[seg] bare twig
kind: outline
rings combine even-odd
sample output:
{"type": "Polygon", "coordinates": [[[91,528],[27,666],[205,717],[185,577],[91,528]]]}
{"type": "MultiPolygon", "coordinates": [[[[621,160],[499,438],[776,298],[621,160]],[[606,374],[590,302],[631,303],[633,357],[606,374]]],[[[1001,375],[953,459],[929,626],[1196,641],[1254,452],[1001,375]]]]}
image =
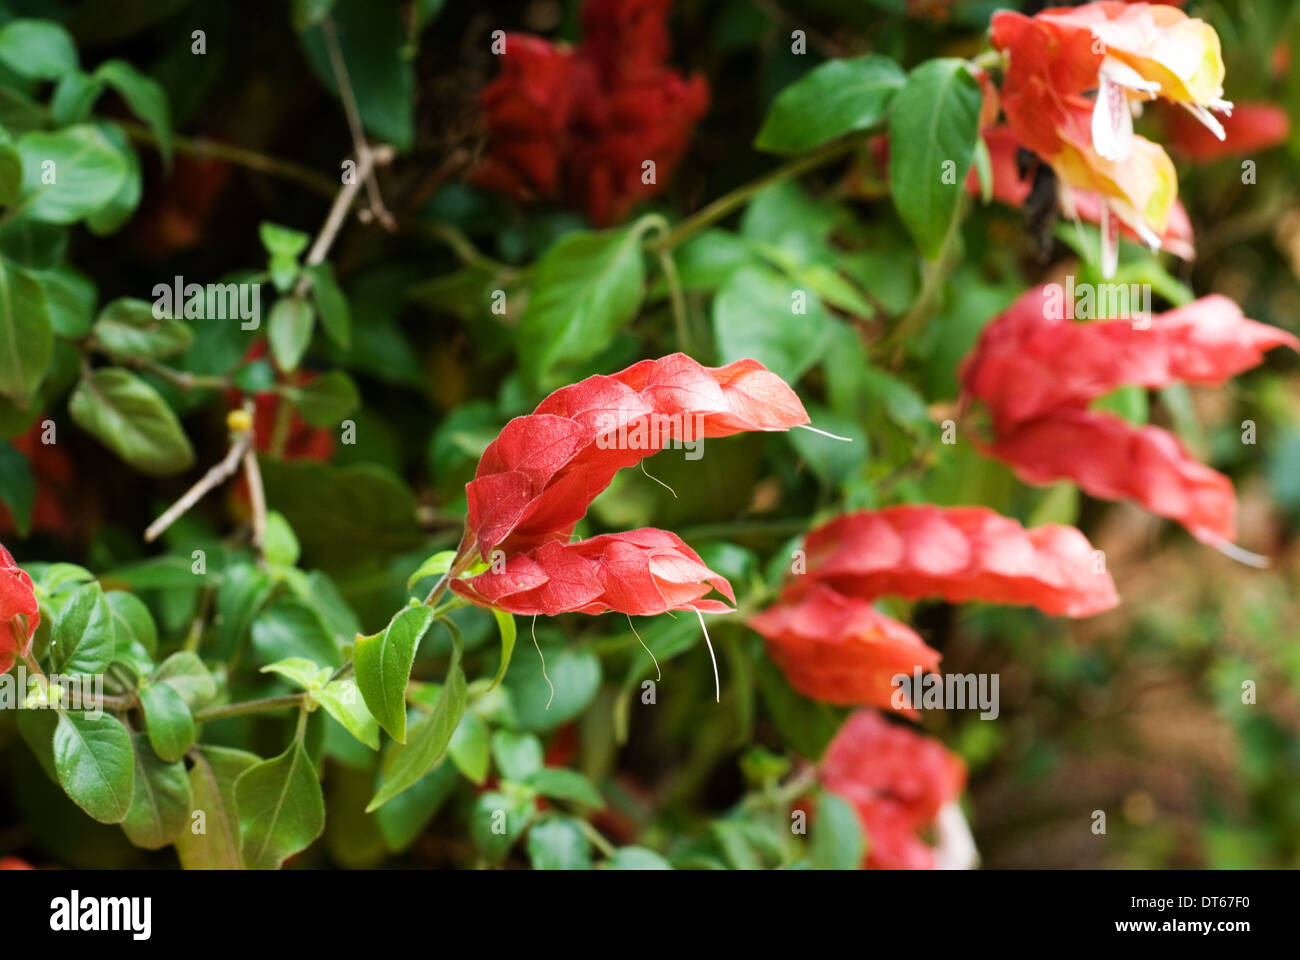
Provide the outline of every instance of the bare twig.
{"type": "Polygon", "coordinates": [[[251,423],[253,404],[248,400],[243,407],[249,419],[249,428],[238,432],[226,456],[212,468],[155,521],[145,530],[144,539],[151,543],[164,532],[206,494],[234,474],[238,469],[246,453],[250,450],[253,439],[251,423]]]}
{"type": "Polygon", "coordinates": [[[322,32],[353,142],[358,164],[357,179],[365,181],[368,194],[369,211],[387,231],[395,232],[397,228],[396,220],[385,205],[375,176],[373,164],[368,165],[364,177],[360,168],[363,162],[374,150],[367,141],[361,122],[359,111],[338,40],[335,26],[331,18],[326,15],[321,22],[322,32]]]}
{"type": "Polygon", "coordinates": [[[263,553],[267,523],[267,509],[263,484],[255,450],[250,447],[245,450],[243,459],[245,474],[247,479],[252,515],[252,531],[251,544],[259,556],[263,553]]]}

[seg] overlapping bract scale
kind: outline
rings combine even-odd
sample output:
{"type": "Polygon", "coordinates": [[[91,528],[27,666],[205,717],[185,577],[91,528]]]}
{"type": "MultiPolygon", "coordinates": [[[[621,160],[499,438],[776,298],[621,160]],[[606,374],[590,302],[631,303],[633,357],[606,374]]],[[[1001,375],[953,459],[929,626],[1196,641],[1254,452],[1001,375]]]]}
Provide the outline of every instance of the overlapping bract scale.
{"type": "Polygon", "coordinates": [[[0,544],[0,674],[7,672],[18,658],[27,655],[30,650],[33,637],[40,622],[40,610],[31,576],[18,566],[13,557],[4,546],[0,544]]]}
{"type": "Polygon", "coordinates": [[[1149,319],[1076,323],[1046,309],[1054,291],[1042,287],[1028,292],[987,327],[961,370],[965,396],[984,402],[992,416],[995,436],[988,452],[1011,465],[1022,480],[1042,485],[1069,478],[1094,497],[1135,500],[1154,513],[1182,523],[1197,539],[1214,544],[1235,538],[1236,499],[1229,479],[1198,462],[1171,433],[1155,426],[1138,427],[1107,413],[1089,410],[1087,404],[1125,384],[1156,388],[1177,382],[1217,384],[1259,364],[1268,350],[1282,345],[1300,349],[1300,341],[1284,330],[1247,319],[1233,301],[1214,294],[1149,319]]]}
{"type": "Polygon", "coordinates": [[[486,558],[499,546],[508,553],[524,552],[550,540],[566,541],[594,498],[609,485],[617,471],[659,451],[668,441],[720,437],[749,430],[783,430],[809,421],[804,408],[789,386],[754,360],[741,360],[720,368],[706,368],[682,353],[642,362],[611,376],[595,376],[553,392],[530,415],[513,419],[483,453],[474,479],[467,487],[469,529],[481,554],[486,558]]]}
{"type": "Polygon", "coordinates": [[[507,556],[500,571],[490,569],[470,579],[453,581],[454,591],[473,602],[523,615],[555,615],[572,612],[597,614],[612,610],[638,616],[654,616],[670,610],[696,609],[705,612],[724,612],[729,609],[719,601],[701,599],[714,588],[734,603],[734,592],[726,579],[708,568],[699,556],[674,533],[649,527],[615,534],[607,534],[571,543],[549,541],[527,552],[507,556]]]}
{"type": "Polygon", "coordinates": [[[843,595],[825,585],[815,584],[792,602],[777,604],[751,618],[749,624],[767,640],[767,651],[795,689],[814,699],[840,705],[868,704],[889,709],[895,689],[891,681],[898,674],[912,675],[917,667],[924,673],[936,669],[941,656],[931,648],[910,627],[879,612],[867,601],[843,595]]]}
{"type": "Polygon", "coordinates": [[[976,601],[1012,605],[1030,605],[1050,614],[1082,618],[1114,607],[1119,599],[1112,579],[1084,535],[1075,528],[1053,524],[1027,529],[1012,519],[982,507],[945,507],[923,504],[843,514],[811,532],[805,540],[808,574],[793,581],[790,590],[794,597],[817,582],[832,587],[845,595],[868,599],[890,594],[909,598],[938,597],[953,603],[976,601]]]}

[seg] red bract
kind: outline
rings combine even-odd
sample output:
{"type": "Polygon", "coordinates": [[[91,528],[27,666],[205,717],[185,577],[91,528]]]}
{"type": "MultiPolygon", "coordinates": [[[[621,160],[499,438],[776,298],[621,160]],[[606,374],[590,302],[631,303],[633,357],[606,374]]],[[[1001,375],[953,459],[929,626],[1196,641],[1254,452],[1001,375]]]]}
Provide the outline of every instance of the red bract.
{"type": "Polygon", "coordinates": [[[499,546],[508,553],[523,552],[550,540],[566,541],[594,498],[609,485],[617,471],[659,451],[672,439],[690,442],[750,430],[783,430],[809,421],[802,404],[786,384],[755,361],[743,360],[718,368],[706,368],[681,353],[643,362],[611,376],[595,376],[552,393],[530,415],[512,419],[483,453],[473,481],[467,485],[468,529],[473,543],[485,559],[499,546]]]}
{"type": "Polygon", "coordinates": [[[0,870],[30,870],[34,869],[31,865],[16,857],[4,857],[0,859],[0,870]]]}
{"type": "Polygon", "coordinates": [[[868,600],[887,594],[913,598],[940,597],[951,603],[978,601],[1000,604],[1033,606],[1051,615],[1085,617],[1117,606],[1116,586],[1084,536],[1076,528],[1051,524],[1029,529],[984,507],[939,507],[923,503],[841,515],[811,532],[805,540],[808,574],[793,581],[788,591],[795,597],[820,582],[844,594],[868,600]]]}
{"type": "Polygon", "coordinates": [[[1236,503],[1231,480],[1194,459],[1172,433],[1156,427],[1137,427],[1111,414],[1077,408],[1063,408],[1038,419],[1029,421],[1000,434],[988,452],[1011,465],[1022,481],[1045,485],[1068,478],[1084,491],[1102,499],[1134,499],[1151,512],[1180,522],[1198,539],[1211,544],[1234,540],[1236,503]]]}
{"type": "Polygon", "coordinates": [[[818,583],[797,598],[790,598],[750,618],[749,624],[767,640],[767,650],[794,688],[810,698],[841,705],[867,704],[890,709],[894,689],[892,678],[900,673],[911,676],[917,667],[926,673],[936,668],[941,657],[907,626],[877,611],[868,601],[845,596],[818,583]]]}
{"type": "Polygon", "coordinates": [[[1192,160],[1209,161],[1226,157],[1258,153],[1284,143],[1289,135],[1289,117],[1281,107],[1267,103],[1237,103],[1232,114],[1221,122],[1226,136],[1221,140],[1193,117],[1183,110],[1166,110],[1165,138],[1173,151],[1192,160]]]}
{"type": "Polygon", "coordinates": [[[1058,406],[1083,405],[1125,384],[1156,388],[1178,381],[1215,385],[1259,364],[1267,351],[1282,345],[1300,349],[1300,341],[1284,330],[1247,319],[1233,300],[1213,294],[1135,325],[1128,316],[1104,322],[1074,323],[1064,315],[1074,307],[1063,302],[1064,287],[1031,289],[985,329],[974,352],[963,362],[962,379],[966,394],[984,401],[1000,426],[1038,417],[1058,406]]]}
{"type": "Polygon", "coordinates": [[[871,709],[855,712],[831,741],[818,769],[823,787],[847,799],[857,811],[867,838],[866,869],[932,869],[935,853],[918,835],[933,824],[943,808],[957,799],[964,788],[966,772],[963,762],[936,740],[890,722],[871,709]]]}
{"type": "Polygon", "coordinates": [[[0,544],[0,675],[8,671],[19,657],[26,657],[31,648],[32,639],[40,622],[40,609],[35,594],[33,581],[27,572],[18,567],[13,557],[4,546],[0,544]]]}
{"type": "Polygon", "coordinates": [[[700,599],[714,588],[734,602],[734,594],[727,580],[709,569],[692,549],[671,532],[651,528],[604,535],[572,543],[547,542],[531,551],[506,558],[502,572],[490,570],[468,580],[453,581],[452,588],[470,601],[522,615],[555,615],[571,612],[598,614],[611,610],[637,616],[654,616],[670,610],[698,610],[704,612],[726,612],[730,609],[719,601],[700,599]]]}
{"type": "Polygon", "coordinates": [[[501,75],[482,92],[481,100],[489,136],[489,150],[474,178],[479,185],[505,192],[518,200],[565,195],[571,203],[584,207],[593,223],[604,225],[621,221],[636,202],[658,193],[685,151],[691,131],[708,106],[708,87],[702,77],[685,78],[664,65],[668,53],[667,0],[590,0],[583,9],[584,40],[575,50],[553,46],[542,39],[525,35],[507,35],[501,75]],[[644,182],[646,161],[654,163],[652,182],[644,182]]]}
{"type": "Polygon", "coordinates": [[[1112,415],[1086,410],[1086,404],[1125,384],[1156,388],[1178,381],[1217,384],[1261,362],[1266,351],[1278,346],[1300,347],[1300,341],[1285,331],[1249,320],[1231,300],[1214,294],[1136,325],[1128,319],[1080,324],[1044,310],[1054,293],[1047,287],[1031,290],[986,328],[961,372],[966,396],[984,401],[992,415],[996,437],[988,452],[1010,464],[1024,482],[1046,484],[1069,478],[1094,497],[1136,500],[1152,512],[1181,522],[1198,539],[1215,545],[1235,537],[1235,498],[1230,480],[1193,459],[1173,435],[1156,427],[1138,428],[1112,415]]]}

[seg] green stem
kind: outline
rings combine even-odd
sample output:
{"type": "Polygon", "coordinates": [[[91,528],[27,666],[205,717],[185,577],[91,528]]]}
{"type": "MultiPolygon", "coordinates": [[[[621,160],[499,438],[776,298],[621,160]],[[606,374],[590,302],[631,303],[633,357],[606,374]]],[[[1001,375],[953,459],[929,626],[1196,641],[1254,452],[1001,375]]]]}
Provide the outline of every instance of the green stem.
{"type": "Polygon", "coordinates": [[[685,300],[679,277],[675,265],[671,248],[659,247],[658,254],[660,265],[668,290],[678,345],[682,352],[693,355],[693,345],[689,327],[685,300]]]}
{"type": "Polygon", "coordinates": [[[616,849],[598,830],[585,820],[575,817],[580,829],[605,857],[610,858],[616,854],[616,849]]]}
{"type": "MultiPolygon", "coordinates": [[[[193,155],[211,157],[263,173],[294,181],[328,197],[333,197],[338,186],[333,179],[298,163],[273,157],[244,148],[208,139],[173,135],[170,142],[176,151],[193,155]]],[[[136,122],[119,120],[118,124],[131,139],[157,147],[158,139],[147,126],[136,122]]]]}
{"type": "Polygon", "coordinates": [[[302,707],[307,694],[295,694],[205,708],[194,715],[195,722],[204,722],[266,712],[293,707],[302,707]]]}
{"type": "Polygon", "coordinates": [[[666,235],[653,242],[656,248],[676,248],[695,235],[745,204],[756,194],[771,185],[793,178],[851,152],[862,142],[860,136],[848,136],[821,146],[718,198],[682,221],[666,235]]]}

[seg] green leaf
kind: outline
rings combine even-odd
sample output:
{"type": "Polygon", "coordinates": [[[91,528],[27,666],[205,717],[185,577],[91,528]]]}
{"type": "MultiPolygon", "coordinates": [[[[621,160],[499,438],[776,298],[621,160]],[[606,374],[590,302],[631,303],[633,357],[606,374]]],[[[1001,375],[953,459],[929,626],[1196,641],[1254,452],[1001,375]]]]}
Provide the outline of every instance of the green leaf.
{"type": "Polygon", "coordinates": [[[523,729],[542,732],[556,728],[579,714],[596,694],[600,684],[601,670],[599,658],[587,650],[570,650],[553,647],[545,650],[546,672],[552,684],[547,684],[539,658],[535,656],[522,657],[506,679],[517,724],[523,729]]]}
{"type": "Polygon", "coordinates": [[[158,82],[139,71],[125,60],[116,59],[103,62],[95,71],[94,77],[106,83],[120,94],[133,113],[149,127],[157,144],[166,168],[171,166],[172,157],[171,120],[166,93],[158,82]]]}
{"type": "Polygon", "coordinates": [[[260,662],[273,663],[293,657],[298,657],[335,668],[342,665],[341,655],[332,633],[318,611],[312,606],[297,597],[285,594],[279,597],[256,618],[252,626],[252,643],[260,662]]]}
{"type": "Polygon", "coordinates": [[[115,360],[127,362],[145,358],[160,358],[188,351],[193,339],[193,332],[188,325],[177,319],[155,316],[153,304],[139,299],[119,298],[106,305],[100,312],[93,328],[93,334],[98,345],[115,360]]]}
{"type": "Polygon", "coordinates": [[[406,714],[405,697],[415,653],[421,639],[432,624],[433,614],[431,608],[421,605],[402,609],[391,621],[384,631],[372,636],[358,636],[353,651],[354,670],[358,686],[367,706],[381,727],[400,743],[406,743],[406,714]]]}
{"type": "Polygon", "coordinates": [[[460,778],[455,765],[445,763],[438,766],[409,789],[393,798],[373,814],[388,849],[393,852],[404,850],[417,838],[453,791],[460,778]]]}
{"type": "Polygon", "coordinates": [[[819,360],[829,344],[832,331],[831,319],[812,290],[802,290],[771,270],[759,267],[742,267],[734,272],[717,294],[713,308],[715,333],[720,361],[725,362],[746,358],[759,360],[778,376],[792,384],[819,360]],[[794,312],[800,308],[806,311],[802,314],[794,312]]]}
{"type": "Polygon", "coordinates": [[[369,813],[417,782],[441,761],[464,712],[467,700],[467,684],[461,665],[462,643],[459,637],[454,635],[453,650],[446,681],[430,713],[421,718],[413,728],[407,742],[393,751],[383,783],[366,809],[369,813]]]}
{"type": "Polygon", "coordinates": [[[96,125],[104,140],[118,152],[126,166],[126,175],[118,188],[108,202],[86,216],[86,225],[90,232],[98,236],[110,235],[121,228],[134,213],[139,205],[143,190],[141,167],[138,155],[121,128],[115,124],[101,122],[96,125]]]}
{"type": "Polygon", "coordinates": [[[532,868],[542,870],[584,870],[593,868],[590,842],[576,820],[568,817],[553,816],[546,819],[531,828],[528,839],[528,850],[532,868]]]}
{"type": "Polygon", "coordinates": [[[302,385],[283,388],[285,396],[297,406],[304,420],[312,426],[323,428],[337,428],[344,419],[360,405],[360,396],[354,381],[343,371],[335,370],[323,374],[302,385]]]}
{"type": "Polygon", "coordinates": [[[479,796],[472,807],[470,815],[470,834],[476,847],[490,863],[497,864],[503,860],[520,836],[535,813],[531,798],[519,794],[509,795],[497,792],[488,792],[479,796]]]}
{"type": "Polygon", "coordinates": [[[12,206],[20,192],[22,181],[22,162],[21,157],[17,150],[11,143],[0,144],[0,204],[7,207],[12,206]]]}
{"type": "Polygon", "coordinates": [[[974,153],[982,98],[979,86],[964,60],[942,58],[929,60],[912,71],[905,86],[895,97],[890,120],[891,155],[907,161],[890,164],[890,185],[896,209],[927,259],[936,259],[954,222],[974,153]]]}
{"type": "Polygon", "coordinates": [[[491,752],[499,773],[503,779],[518,783],[524,783],[543,766],[543,749],[540,741],[534,734],[505,730],[498,730],[491,736],[491,752]]]}
{"type": "Polygon", "coordinates": [[[7,442],[0,440],[0,500],[9,510],[14,526],[21,538],[29,535],[32,510],[36,494],[36,482],[26,457],[7,442]]]}
{"type": "Polygon", "coordinates": [[[284,677],[304,690],[320,689],[328,679],[332,672],[329,667],[323,667],[311,660],[299,657],[294,657],[275,662],[261,668],[261,673],[273,673],[284,677]]]}
{"type": "Polygon", "coordinates": [[[540,260],[518,333],[521,367],[533,383],[546,383],[553,368],[591,358],[605,348],[620,329],[635,315],[642,301],[644,281],[642,242],[645,226],[639,222],[623,229],[603,232],[573,232],[558,239],[540,260]]]}
{"type": "Polygon", "coordinates": [[[76,340],[89,333],[94,319],[98,295],[94,282],[78,271],[70,267],[59,268],[31,272],[32,277],[40,283],[44,291],[48,307],[51,325],[56,335],[76,340]]]}
{"type": "Polygon", "coordinates": [[[0,29],[0,62],[17,74],[30,80],[55,80],[78,68],[78,56],[71,35],[61,26],[48,20],[19,19],[11,21],[0,29]]]}
{"type": "Polygon", "coordinates": [[[144,684],[138,693],[145,716],[149,742],[157,756],[167,762],[179,761],[194,743],[196,735],[195,724],[188,705],[177,690],[172,686],[165,683],[144,684]]]}
{"type": "Polygon", "coordinates": [[[72,800],[94,819],[104,823],[119,823],[127,816],[133,797],[134,765],[131,737],[120,721],[112,715],[60,711],[53,741],[54,760],[59,782],[72,800]]]}
{"type": "Polygon", "coordinates": [[[23,170],[23,187],[19,201],[24,217],[56,224],[68,224],[84,218],[110,203],[127,179],[129,171],[128,161],[96,125],[81,124],[53,132],[35,131],[23,135],[17,142],[23,170]]]}
{"type": "Polygon", "coordinates": [[[94,675],[104,673],[113,657],[115,642],[112,612],[99,584],[92,582],[78,588],[63,608],[54,624],[50,650],[51,667],[55,673],[74,675],[94,675]]]}
{"type": "Polygon", "coordinates": [[[287,373],[296,370],[311,340],[315,321],[315,314],[310,302],[297,296],[289,296],[278,299],[271,311],[268,323],[268,336],[273,357],[280,368],[287,373]]]}
{"type": "Polygon", "coordinates": [[[517,636],[517,626],[512,613],[493,608],[492,612],[496,621],[501,640],[501,646],[500,663],[496,674],[488,690],[495,689],[505,676],[511,659],[517,636]]]}
{"type": "Polygon", "coordinates": [[[889,58],[873,54],[855,59],[833,60],[816,67],[780,93],[774,102],[754,143],[755,148],[777,153],[793,153],[807,150],[851,131],[865,130],[884,122],[892,98],[907,80],[903,70],[889,58]]]}
{"type": "Polygon", "coordinates": [[[235,782],[235,797],[242,837],[241,852],[243,864],[249,869],[278,869],[285,859],[309,846],[323,831],[325,816],[323,796],[315,769],[301,742],[295,740],[282,755],[250,766],[235,782]]]}
{"type": "Polygon", "coordinates": [[[53,356],[54,334],[45,292],[41,284],[28,272],[0,258],[0,394],[24,408],[45,376],[53,356]]]}
{"type": "Polygon", "coordinates": [[[275,585],[268,573],[249,563],[242,563],[226,568],[216,598],[217,648],[226,659],[234,657],[242,645],[255,619],[270,597],[275,585]]]}
{"type": "Polygon", "coordinates": [[[240,775],[260,761],[256,755],[244,751],[208,745],[198,747],[193,756],[194,763],[188,774],[193,806],[188,815],[187,827],[174,842],[183,869],[238,869],[242,866],[240,828],[234,787],[240,775]]]}
{"type": "Polygon", "coordinates": [[[189,441],[173,411],[152,387],[126,370],[108,368],[95,371],[80,381],[69,402],[69,411],[76,422],[110,448],[129,465],[145,473],[166,474],[181,472],[193,465],[194,453],[189,441]]]}
{"type": "Polygon", "coordinates": [[[483,720],[473,713],[465,712],[450,741],[448,751],[456,767],[467,778],[479,786],[485,781],[489,767],[488,730],[483,720]]]}
{"type": "Polygon", "coordinates": [[[56,126],[63,127],[83,122],[89,118],[92,108],[105,89],[103,81],[78,70],[74,70],[64,74],[59,80],[50,103],[51,118],[56,126]]]}
{"type": "Polygon", "coordinates": [[[312,279],[311,292],[325,332],[340,348],[347,349],[351,346],[352,334],[352,324],[350,308],[347,298],[338,284],[329,261],[322,261],[306,270],[312,279]]]}
{"type": "Polygon", "coordinates": [[[165,684],[177,692],[188,706],[196,708],[214,697],[217,691],[216,683],[211,674],[196,654],[189,651],[178,651],[167,658],[159,667],[151,680],[156,684],[165,684]]]}
{"type": "Polygon", "coordinates": [[[811,840],[811,865],[816,869],[845,870],[855,870],[860,868],[865,850],[861,827],[856,810],[845,800],[837,794],[823,790],[818,797],[816,821],[813,826],[811,840]]]}
{"type": "Polygon", "coordinates": [[[427,577],[444,574],[449,570],[456,557],[456,550],[444,550],[436,553],[427,558],[415,572],[408,578],[407,585],[408,591],[412,589],[417,582],[427,577]]]}
{"type": "Polygon", "coordinates": [[[345,677],[310,692],[311,697],[324,708],[341,725],[358,740],[373,750],[379,750],[379,727],[377,721],[368,709],[353,677],[345,677]]]}
{"type": "Polygon", "coordinates": [[[290,568],[297,564],[300,554],[300,547],[296,536],[284,516],[277,511],[268,511],[266,529],[264,538],[263,551],[269,565],[273,567],[290,568]]]}
{"type": "Polygon", "coordinates": [[[651,850],[637,846],[626,846],[618,849],[602,866],[607,869],[624,870],[669,870],[673,869],[670,863],[657,853],[651,850]]]}
{"type": "Polygon", "coordinates": [[[1094,400],[1090,405],[1091,409],[1110,412],[1131,423],[1140,426],[1145,425],[1149,418],[1149,399],[1146,389],[1137,385],[1121,386],[1107,394],[1094,400]]]}
{"type": "Polygon", "coordinates": [[[596,808],[602,808],[606,805],[598,790],[585,776],[574,770],[558,767],[544,767],[534,772],[525,782],[543,796],[553,799],[570,801],[596,808]]]}
{"type": "Polygon", "coordinates": [[[114,639],[114,660],[127,662],[143,676],[153,672],[152,658],[157,651],[157,629],[147,605],[135,595],[125,591],[111,591],[104,595],[111,611],[114,639]]]}
{"type": "Polygon", "coordinates": [[[151,850],[160,849],[176,841],[186,827],[192,807],[192,795],[184,763],[160,760],[147,747],[144,736],[137,734],[132,738],[134,749],[134,780],[131,804],[122,825],[123,830],[133,845],[151,850]]]}
{"type": "Polygon", "coordinates": [[[269,222],[262,222],[259,226],[259,237],[268,254],[273,257],[281,257],[295,260],[307,249],[311,237],[306,233],[269,222]]]}

